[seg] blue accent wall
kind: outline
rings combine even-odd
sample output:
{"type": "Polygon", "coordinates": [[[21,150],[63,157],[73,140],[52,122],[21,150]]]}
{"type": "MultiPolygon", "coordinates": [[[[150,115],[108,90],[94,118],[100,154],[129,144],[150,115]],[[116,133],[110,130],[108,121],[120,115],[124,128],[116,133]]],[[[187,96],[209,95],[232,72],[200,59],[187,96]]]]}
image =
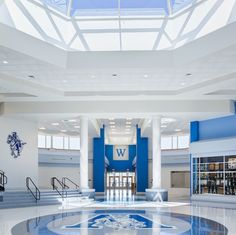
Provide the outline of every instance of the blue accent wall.
{"type": "Polygon", "coordinates": [[[120,172],[118,171],[122,172],[127,171],[128,168],[130,172],[134,170],[132,166],[133,159],[135,158],[136,154],[136,145],[129,145],[129,160],[113,160],[113,145],[105,145],[105,156],[108,158],[109,162],[110,165],[108,166],[107,171],[112,171],[112,169],[115,169],[115,171],[120,172]]]}
{"type": "Polygon", "coordinates": [[[196,122],[192,122],[191,125],[191,142],[197,141],[200,140],[205,140],[230,137],[235,137],[236,135],[236,115],[233,115],[229,116],[206,120],[198,122],[198,128],[196,122]]]}
{"type": "Polygon", "coordinates": [[[145,192],[145,191],[148,187],[148,138],[142,138],[141,135],[141,129],[137,127],[137,153],[136,172],[136,176],[137,192],[145,192]]]}
{"type": "Polygon", "coordinates": [[[137,144],[129,146],[129,161],[113,161],[113,145],[105,145],[105,127],[100,130],[100,137],[93,139],[93,182],[94,188],[96,192],[104,192],[105,188],[104,182],[105,182],[104,175],[105,177],[105,155],[108,159],[110,164],[107,171],[114,169],[117,171],[135,170],[136,174],[137,192],[144,192],[148,187],[148,138],[141,138],[141,129],[137,127],[137,144]],[[136,155],[136,168],[133,170],[132,163],[136,155]]]}
{"type": "Polygon", "coordinates": [[[104,183],[105,165],[105,128],[102,128],[100,131],[100,137],[98,138],[94,138],[93,141],[93,182],[94,188],[96,192],[104,192],[104,183]]]}
{"type": "Polygon", "coordinates": [[[199,140],[199,122],[197,121],[193,121],[195,122],[191,122],[190,125],[190,134],[191,132],[190,137],[190,142],[194,142],[199,140]]]}

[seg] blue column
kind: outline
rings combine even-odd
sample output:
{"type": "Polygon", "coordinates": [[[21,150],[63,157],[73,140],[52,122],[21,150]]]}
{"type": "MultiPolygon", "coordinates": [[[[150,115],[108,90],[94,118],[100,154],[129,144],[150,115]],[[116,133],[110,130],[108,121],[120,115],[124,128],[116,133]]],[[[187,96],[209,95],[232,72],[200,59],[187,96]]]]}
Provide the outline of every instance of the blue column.
{"type": "Polygon", "coordinates": [[[93,178],[94,188],[96,192],[104,192],[104,183],[105,165],[105,127],[103,127],[100,131],[100,137],[98,138],[94,138],[93,141],[93,178]]]}
{"type": "Polygon", "coordinates": [[[141,135],[141,129],[137,127],[137,142],[136,147],[137,145],[137,152],[136,150],[137,155],[136,170],[136,178],[137,188],[137,192],[145,192],[145,191],[148,187],[148,138],[142,138],[141,135]]]}

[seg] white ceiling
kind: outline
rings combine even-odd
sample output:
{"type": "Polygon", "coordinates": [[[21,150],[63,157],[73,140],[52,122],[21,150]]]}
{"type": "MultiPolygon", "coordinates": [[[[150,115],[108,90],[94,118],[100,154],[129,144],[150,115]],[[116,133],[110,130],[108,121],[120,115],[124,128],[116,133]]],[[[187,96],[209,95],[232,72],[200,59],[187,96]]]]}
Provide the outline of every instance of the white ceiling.
{"type": "MultiPolygon", "coordinates": [[[[230,13],[235,13],[234,0],[226,1],[207,0],[199,2],[198,7],[204,2],[210,6],[211,14],[205,13],[209,19],[209,26],[205,21],[198,19],[195,10],[190,14],[197,22],[195,30],[191,31],[187,22],[182,30],[187,34],[181,34],[178,40],[173,39],[171,50],[137,51],[140,42],[144,48],[152,37],[148,20],[140,21],[127,21],[125,26],[136,33],[133,37],[131,32],[122,31],[124,37],[130,37],[132,42],[127,50],[131,47],[135,51],[86,51],[82,52],[74,51],[50,37],[43,38],[33,36],[28,32],[8,24],[4,21],[0,26],[0,102],[5,103],[0,108],[1,114],[37,121],[39,126],[55,133],[61,133],[61,130],[66,130],[69,135],[79,134],[79,128],[74,127],[78,123],[62,122],[66,119],[79,119],[80,115],[86,114],[96,121],[100,127],[103,123],[109,128],[109,118],[115,118],[117,133],[108,132],[110,140],[124,134],[130,142],[134,137],[136,124],[142,124],[143,120],[149,119],[156,114],[176,119],[162,128],[164,134],[173,134],[177,128],[186,134],[189,130],[189,121],[231,114],[235,111],[231,107],[231,100],[236,100],[236,14],[230,15],[225,6],[225,1],[231,7],[230,13]],[[125,128],[126,118],[132,118],[132,124],[129,133],[125,133],[125,128]],[[137,24],[147,28],[138,34],[140,30],[136,30],[137,24]],[[52,122],[59,122],[60,126],[51,126],[52,122]],[[143,33],[150,38],[147,40],[142,38],[143,33]],[[186,39],[186,43],[179,44],[186,39]],[[141,39],[137,44],[136,39],[141,39]],[[218,27],[212,27],[217,23],[218,27]],[[208,34],[209,30],[214,32],[208,34]]],[[[88,20],[82,19],[79,23],[87,42],[93,33],[97,37],[96,47],[110,47],[100,37],[102,33],[90,31],[94,24],[100,24],[101,20],[88,20]]],[[[12,1],[0,1],[0,22],[5,19],[1,13],[8,13],[1,3],[5,2],[10,5],[19,4],[18,0],[12,1]]],[[[36,1],[25,1],[21,3],[32,4],[36,1]]],[[[80,32],[76,32],[75,37],[81,37],[80,32]]],[[[67,30],[63,31],[63,26],[60,30],[67,35],[67,30]]],[[[168,20],[176,20],[177,15],[168,20]]],[[[111,37],[109,43],[115,43],[111,37]]],[[[66,19],[70,24],[72,19],[66,19]]],[[[48,23],[42,20],[41,24],[48,23]]],[[[165,35],[166,31],[162,31],[165,35]]]]}

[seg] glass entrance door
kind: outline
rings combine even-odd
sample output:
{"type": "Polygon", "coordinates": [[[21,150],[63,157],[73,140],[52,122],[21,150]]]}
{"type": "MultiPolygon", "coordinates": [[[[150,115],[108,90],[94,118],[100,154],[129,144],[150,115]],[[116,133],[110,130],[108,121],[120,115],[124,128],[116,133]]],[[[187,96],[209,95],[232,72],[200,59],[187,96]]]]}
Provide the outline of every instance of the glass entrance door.
{"type": "Polygon", "coordinates": [[[118,190],[116,189],[127,190],[132,190],[132,192],[135,185],[135,173],[133,172],[108,172],[107,175],[107,189],[111,189],[118,190]]]}

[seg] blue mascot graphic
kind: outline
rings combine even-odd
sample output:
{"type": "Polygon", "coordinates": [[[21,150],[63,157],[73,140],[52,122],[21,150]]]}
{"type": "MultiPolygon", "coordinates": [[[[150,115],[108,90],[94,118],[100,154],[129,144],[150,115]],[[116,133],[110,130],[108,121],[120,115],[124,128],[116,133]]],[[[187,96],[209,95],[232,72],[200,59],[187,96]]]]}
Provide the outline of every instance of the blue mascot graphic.
{"type": "Polygon", "coordinates": [[[7,142],[10,146],[11,152],[11,156],[13,156],[15,158],[19,157],[23,149],[23,147],[26,143],[21,140],[20,139],[16,132],[12,132],[12,133],[8,135],[7,142]]]}

